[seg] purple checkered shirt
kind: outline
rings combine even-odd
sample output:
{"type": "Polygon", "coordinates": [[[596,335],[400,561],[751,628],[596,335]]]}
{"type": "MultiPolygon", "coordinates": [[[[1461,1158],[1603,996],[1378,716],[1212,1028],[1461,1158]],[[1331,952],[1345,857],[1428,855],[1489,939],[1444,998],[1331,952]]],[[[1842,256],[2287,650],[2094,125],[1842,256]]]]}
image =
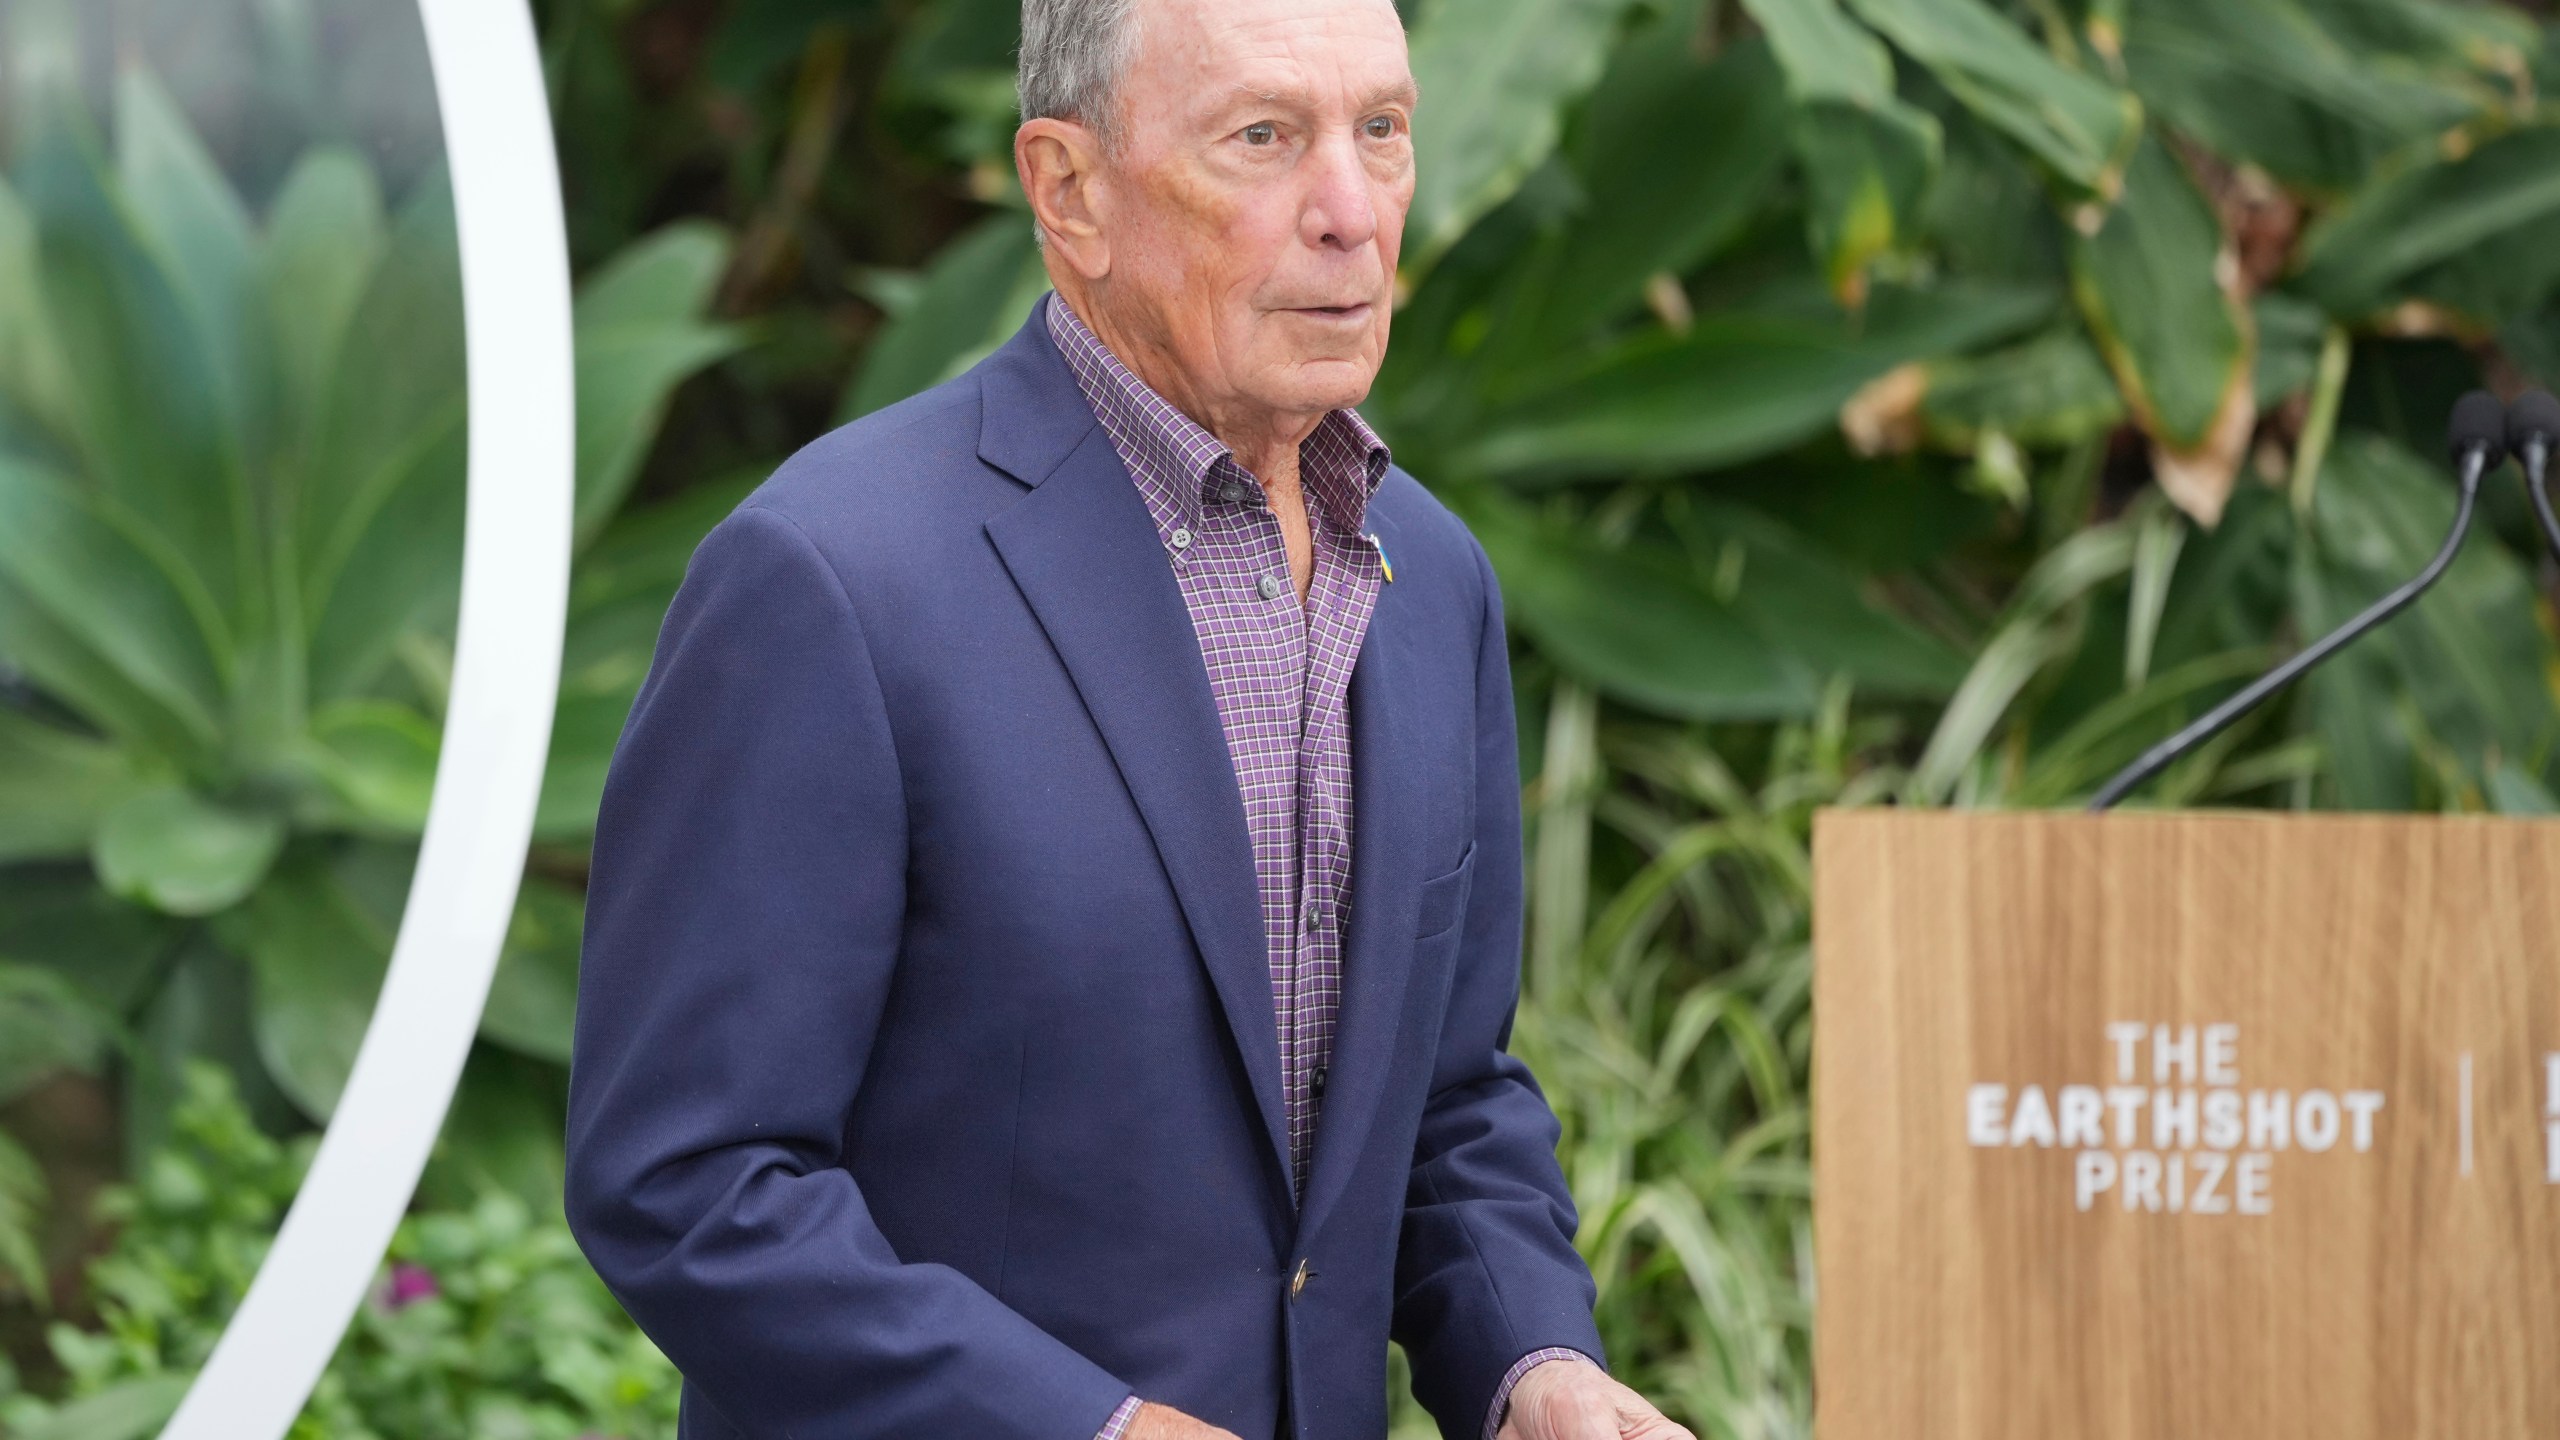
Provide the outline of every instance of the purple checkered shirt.
{"type": "MultiPolygon", "coordinates": [[[[1384,579],[1383,561],[1362,530],[1367,506],[1390,465],[1387,447],[1353,410],[1332,410],[1300,446],[1300,478],[1312,537],[1313,573],[1307,600],[1299,605],[1280,528],[1257,481],[1223,443],[1127,369],[1054,293],[1047,301],[1046,327],[1147,505],[1197,635],[1246,812],[1275,1002],[1294,1196],[1302,1200],[1340,999],[1342,918],[1351,862],[1353,775],[1346,698],[1351,675],[1384,579]]],[[[1119,1440],[1140,1404],[1134,1396],[1116,1411],[1096,1440],[1119,1440]]],[[[1538,1356],[1530,1356],[1503,1382],[1488,1425],[1497,1424],[1513,1383],[1538,1356]]]]}

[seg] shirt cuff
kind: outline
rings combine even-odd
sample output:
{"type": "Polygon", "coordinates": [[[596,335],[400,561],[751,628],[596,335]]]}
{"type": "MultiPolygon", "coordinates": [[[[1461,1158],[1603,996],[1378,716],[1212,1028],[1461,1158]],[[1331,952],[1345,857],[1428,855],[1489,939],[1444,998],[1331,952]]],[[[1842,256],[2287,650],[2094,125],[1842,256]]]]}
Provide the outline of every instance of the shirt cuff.
{"type": "Polygon", "coordinates": [[[1598,1363],[1582,1352],[1569,1348],[1546,1348],[1525,1355],[1508,1370],[1501,1381],[1491,1404],[1483,1434],[1484,1440],[1493,1440],[1505,1419],[1510,1397],[1517,1384],[1531,1370],[1548,1361],[1571,1360],[1594,1365],[1598,1363]]]}
{"type": "Polygon", "coordinates": [[[1094,1440],[1121,1440],[1142,1405],[1140,1398],[1133,1394],[1115,1410],[1103,1428],[1097,1434],[1094,1440]]]}

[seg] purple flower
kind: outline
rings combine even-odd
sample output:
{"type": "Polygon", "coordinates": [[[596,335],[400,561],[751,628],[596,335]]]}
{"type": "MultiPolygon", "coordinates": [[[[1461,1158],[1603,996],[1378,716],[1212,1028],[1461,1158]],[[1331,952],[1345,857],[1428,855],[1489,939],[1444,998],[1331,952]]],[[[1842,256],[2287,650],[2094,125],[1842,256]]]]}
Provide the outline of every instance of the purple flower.
{"type": "Polygon", "coordinates": [[[422,1266],[407,1262],[395,1262],[390,1269],[384,1297],[385,1308],[395,1311],[415,1301],[431,1297],[440,1292],[433,1273],[422,1266]]]}

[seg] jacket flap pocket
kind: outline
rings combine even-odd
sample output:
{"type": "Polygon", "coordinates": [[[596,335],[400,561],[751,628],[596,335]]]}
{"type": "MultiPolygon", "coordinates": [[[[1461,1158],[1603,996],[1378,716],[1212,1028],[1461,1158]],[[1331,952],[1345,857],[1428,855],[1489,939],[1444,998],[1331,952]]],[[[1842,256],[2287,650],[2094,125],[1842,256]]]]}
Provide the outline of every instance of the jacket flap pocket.
{"type": "Polygon", "coordinates": [[[1415,934],[1418,938],[1436,935],[1455,924],[1461,918],[1471,879],[1475,845],[1471,842],[1467,851],[1455,868],[1443,874],[1424,881],[1419,890],[1419,902],[1415,934]]]}

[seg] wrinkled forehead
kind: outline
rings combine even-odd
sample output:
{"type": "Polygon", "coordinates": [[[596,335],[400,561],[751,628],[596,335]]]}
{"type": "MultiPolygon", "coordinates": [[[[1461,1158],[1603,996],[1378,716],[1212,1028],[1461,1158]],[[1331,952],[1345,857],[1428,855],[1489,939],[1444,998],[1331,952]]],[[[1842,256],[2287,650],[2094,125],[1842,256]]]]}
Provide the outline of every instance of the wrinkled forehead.
{"type": "Polygon", "coordinates": [[[1165,130],[1180,134],[1218,123],[1239,106],[1353,116],[1391,105],[1411,106],[1416,98],[1401,21],[1391,0],[1138,0],[1133,17],[1136,28],[1123,82],[1124,118],[1133,135],[1165,130]]]}

